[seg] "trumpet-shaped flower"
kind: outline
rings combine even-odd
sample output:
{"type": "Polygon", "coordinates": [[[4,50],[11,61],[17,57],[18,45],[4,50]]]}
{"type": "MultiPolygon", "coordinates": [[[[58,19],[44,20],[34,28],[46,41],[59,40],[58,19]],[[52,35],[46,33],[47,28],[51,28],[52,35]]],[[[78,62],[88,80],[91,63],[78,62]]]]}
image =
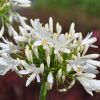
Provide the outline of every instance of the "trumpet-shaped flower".
{"type": "Polygon", "coordinates": [[[37,80],[37,82],[40,82],[40,75],[39,74],[43,73],[44,69],[44,65],[43,62],[40,66],[40,68],[37,68],[34,64],[30,65],[26,63],[27,67],[27,69],[19,71],[20,74],[24,75],[31,74],[27,80],[26,82],[26,86],[28,86],[33,80],[34,82],[35,77],[37,80]]]}
{"type": "Polygon", "coordinates": [[[5,43],[0,42],[0,49],[1,47],[0,53],[5,53],[3,52],[10,53],[18,52],[19,47],[15,45],[11,42],[10,42],[7,40],[3,38],[2,38],[4,42],[5,43]]]}
{"type": "Polygon", "coordinates": [[[34,20],[31,20],[31,23],[33,27],[34,32],[33,30],[33,32],[35,35],[37,39],[38,40],[34,42],[34,46],[38,46],[43,45],[45,46],[48,45],[52,46],[52,33],[44,28],[43,26],[42,28],[42,25],[39,21],[39,19],[35,19],[37,20],[32,21],[34,20]]]}
{"type": "Polygon", "coordinates": [[[84,73],[84,75],[80,76],[77,77],[77,79],[83,86],[86,91],[93,96],[93,93],[91,92],[96,91],[96,92],[100,91],[100,80],[92,79],[96,77],[95,76],[94,74],[90,74],[84,73]]]}
{"type": "Polygon", "coordinates": [[[0,75],[5,75],[8,71],[12,70],[13,71],[17,71],[17,68],[19,64],[20,66],[20,61],[16,60],[11,58],[10,55],[9,55],[5,53],[3,53],[1,58],[0,56],[0,75]]]}
{"type": "Polygon", "coordinates": [[[67,46],[68,43],[67,42],[65,38],[64,34],[61,34],[58,38],[58,39],[53,41],[55,50],[54,51],[55,54],[59,52],[70,53],[70,50],[67,46]]]}

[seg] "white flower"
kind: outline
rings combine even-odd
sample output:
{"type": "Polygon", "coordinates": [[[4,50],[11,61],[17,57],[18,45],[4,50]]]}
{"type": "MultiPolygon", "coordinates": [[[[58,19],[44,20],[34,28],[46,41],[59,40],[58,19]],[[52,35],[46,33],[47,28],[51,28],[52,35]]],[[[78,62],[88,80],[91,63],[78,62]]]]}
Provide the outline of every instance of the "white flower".
{"type": "Polygon", "coordinates": [[[26,82],[26,86],[28,86],[33,80],[34,82],[35,77],[37,80],[37,82],[40,82],[40,75],[38,74],[43,73],[44,69],[44,67],[43,62],[40,66],[40,69],[39,67],[37,68],[34,64],[30,65],[29,66],[26,62],[27,68],[27,69],[19,71],[20,74],[24,75],[31,74],[28,78],[26,82]]]}
{"type": "Polygon", "coordinates": [[[85,72],[83,76],[81,76],[77,77],[77,79],[83,86],[86,91],[93,96],[92,90],[93,91],[97,91],[95,92],[100,91],[100,80],[92,79],[96,76],[92,74],[90,74],[90,75],[86,73],[88,75],[85,75],[85,72]]]}
{"type": "Polygon", "coordinates": [[[7,24],[8,30],[9,35],[12,36],[18,36],[18,34],[13,27],[14,26],[8,25],[10,24],[7,24]]]}
{"type": "Polygon", "coordinates": [[[10,57],[11,56],[5,53],[4,54],[3,52],[2,57],[0,57],[0,75],[5,75],[8,71],[12,70],[13,71],[17,70],[17,66],[21,64],[20,63],[19,61],[14,59],[10,57]]]}
{"type": "Polygon", "coordinates": [[[88,73],[98,74],[99,72],[97,69],[97,67],[91,64],[87,63],[85,64],[87,65],[83,65],[88,67],[82,70],[85,72],[88,73]]]}
{"type": "Polygon", "coordinates": [[[31,20],[31,23],[33,27],[34,32],[33,30],[33,32],[35,35],[37,39],[38,40],[34,42],[34,46],[37,46],[44,45],[44,47],[45,49],[47,45],[53,46],[52,45],[52,33],[43,27],[42,28],[42,24],[38,21],[40,20],[38,19],[33,20],[35,21],[31,20]]]}
{"type": "Polygon", "coordinates": [[[97,74],[98,73],[97,68],[98,67],[100,67],[100,62],[98,61],[92,60],[90,59],[94,59],[98,57],[100,55],[96,54],[92,54],[88,55],[78,58],[74,60],[68,60],[70,61],[66,60],[70,63],[69,64],[73,69],[73,70],[79,74],[82,74],[82,72],[85,72],[97,74]]]}
{"type": "Polygon", "coordinates": [[[86,37],[82,40],[82,45],[89,45],[91,47],[96,47],[93,45],[91,45],[97,41],[96,37],[91,37],[93,33],[91,32],[92,33],[88,33],[86,37]]]}
{"type": "Polygon", "coordinates": [[[2,38],[4,42],[5,43],[0,42],[0,46],[1,48],[0,53],[6,52],[7,53],[13,53],[18,51],[19,47],[15,45],[11,42],[10,42],[2,37],[2,38]]]}
{"type": "Polygon", "coordinates": [[[21,15],[17,13],[15,19],[16,17],[16,21],[20,22],[20,23],[26,30],[30,30],[30,26],[27,24],[26,24],[25,20],[26,22],[27,18],[23,16],[21,16],[21,15]]]}
{"type": "Polygon", "coordinates": [[[70,50],[67,46],[68,43],[67,42],[64,35],[65,34],[61,34],[58,38],[58,39],[53,40],[54,46],[54,53],[57,54],[59,52],[70,53],[70,50]]]}
{"type": "MultiPolygon", "coordinates": [[[[27,32],[29,31],[25,28],[21,26],[19,26],[19,31],[20,29],[19,33],[19,35],[11,25],[9,28],[9,31],[12,35],[17,44],[19,43],[23,44],[21,43],[29,43],[29,44],[34,41],[34,37],[31,33],[31,32],[27,32]]],[[[31,31],[31,29],[29,30],[31,31]]]]}

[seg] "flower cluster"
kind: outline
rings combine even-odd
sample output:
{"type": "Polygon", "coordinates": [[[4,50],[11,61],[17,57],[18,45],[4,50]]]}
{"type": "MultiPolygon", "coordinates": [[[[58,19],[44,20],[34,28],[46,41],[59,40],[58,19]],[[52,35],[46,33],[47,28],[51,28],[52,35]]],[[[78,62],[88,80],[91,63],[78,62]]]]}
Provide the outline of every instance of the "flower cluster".
{"type": "Polygon", "coordinates": [[[82,33],[78,32],[78,33],[74,30],[75,24],[73,23],[71,24],[69,32],[66,32],[64,35],[62,32],[62,28],[60,24],[58,22],[56,25],[56,32],[53,31],[53,20],[50,16],[49,20],[49,23],[48,23],[44,25],[40,23],[39,19],[31,20],[33,19],[30,20],[31,26],[27,25],[22,19],[21,22],[21,26],[19,26],[19,33],[15,31],[15,29],[11,26],[9,29],[13,37],[15,42],[14,43],[8,40],[3,37],[2,38],[4,42],[0,42],[0,75],[4,75],[10,70],[15,71],[18,75],[23,76],[27,76],[26,86],[27,86],[33,81],[36,79],[37,81],[45,84],[45,88],[48,90],[52,89],[53,84],[56,83],[58,91],[62,92],[66,91],[71,88],[74,84],[77,79],[81,84],[82,84],[84,88],[89,94],[93,95],[92,91],[100,92],[100,80],[96,80],[96,74],[99,73],[96,67],[100,67],[100,62],[92,59],[96,59],[100,55],[98,54],[86,54],[89,47],[97,48],[98,47],[92,44],[98,40],[94,37],[92,37],[92,33],[88,33],[86,37],[84,38],[82,37],[82,33]]]}
{"type": "MultiPolygon", "coordinates": [[[[13,20],[20,21],[19,16],[20,16],[17,12],[16,13],[14,9],[17,7],[30,7],[31,3],[30,0],[0,0],[0,19],[2,22],[2,27],[0,31],[0,38],[1,38],[4,32],[4,25],[8,26],[6,27],[10,27],[10,26],[13,21],[13,20]]],[[[23,17],[22,16],[23,20],[27,20],[25,19],[27,18],[23,17]]]]}

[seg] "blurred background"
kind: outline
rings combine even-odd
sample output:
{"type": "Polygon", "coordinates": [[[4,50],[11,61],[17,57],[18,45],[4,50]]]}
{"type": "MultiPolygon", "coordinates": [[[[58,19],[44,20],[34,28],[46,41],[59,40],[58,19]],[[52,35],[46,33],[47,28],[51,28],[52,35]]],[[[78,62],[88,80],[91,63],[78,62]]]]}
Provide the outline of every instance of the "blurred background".
{"type": "Polygon", "coordinates": [[[33,1],[32,6],[33,7],[24,11],[21,9],[22,10],[21,13],[21,15],[23,11],[23,15],[27,16],[29,18],[40,18],[41,22],[45,23],[46,21],[47,23],[48,19],[50,16],[53,17],[54,21],[57,22],[57,21],[62,25],[63,29],[63,31],[68,31],[69,27],[72,22],[75,22],[76,24],[76,30],[81,31],[86,33],[90,31],[95,31],[100,30],[100,0],[31,0],[33,1]]]}
{"type": "MultiPolygon", "coordinates": [[[[96,36],[98,40],[96,44],[99,48],[98,49],[94,49],[90,48],[88,52],[89,53],[99,53],[100,55],[100,0],[31,0],[32,2],[32,7],[30,8],[24,8],[26,9],[18,8],[16,9],[20,14],[29,18],[30,19],[32,19],[39,18],[42,23],[47,23],[50,16],[53,17],[54,21],[54,25],[55,27],[55,23],[58,22],[62,25],[62,33],[64,33],[69,30],[70,24],[73,22],[75,22],[76,26],[76,28],[75,28],[77,32],[82,32],[84,37],[88,32],[93,32],[93,36],[96,36]]],[[[26,78],[21,78],[18,76],[13,72],[9,72],[9,73],[4,76],[5,77],[0,76],[0,100],[38,100],[39,95],[40,85],[35,82],[31,83],[28,87],[25,87],[26,78]]],[[[76,82],[76,84],[69,90],[65,93],[60,93],[56,91],[56,87],[54,86],[53,90],[48,93],[47,100],[88,100],[100,100],[100,93],[94,93],[94,95],[93,97],[86,93],[84,89],[80,84],[81,83],[76,82]]],[[[100,79],[100,75],[98,75],[97,79],[100,79]]]]}

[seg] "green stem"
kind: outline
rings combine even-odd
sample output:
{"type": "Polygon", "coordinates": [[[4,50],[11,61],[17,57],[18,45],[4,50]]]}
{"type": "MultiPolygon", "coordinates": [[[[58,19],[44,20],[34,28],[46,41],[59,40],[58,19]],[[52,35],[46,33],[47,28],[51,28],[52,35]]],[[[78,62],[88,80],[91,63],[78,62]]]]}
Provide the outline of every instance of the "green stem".
{"type": "Polygon", "coordinates": [[[47,91],[46,84],[47,83],[42,83],[41,90],[40,91],[40,95],[39,100],[46,100],[47,91]]]}

